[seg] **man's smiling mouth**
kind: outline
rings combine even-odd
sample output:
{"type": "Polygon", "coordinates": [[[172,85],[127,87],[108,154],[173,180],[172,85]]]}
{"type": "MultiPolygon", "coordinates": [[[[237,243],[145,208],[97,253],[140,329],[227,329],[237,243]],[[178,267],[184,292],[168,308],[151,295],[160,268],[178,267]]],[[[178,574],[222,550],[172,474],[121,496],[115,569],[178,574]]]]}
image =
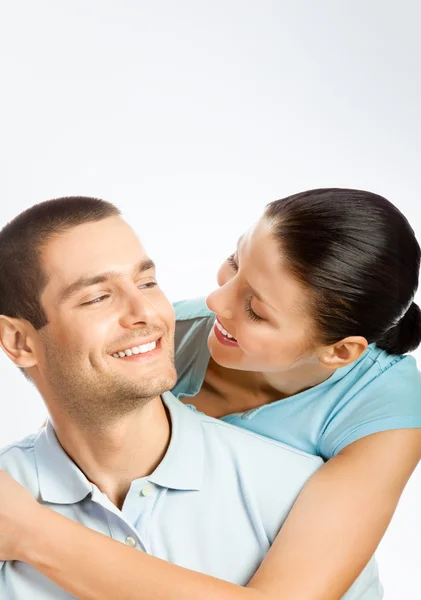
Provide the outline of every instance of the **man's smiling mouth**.
{"type": "Polygon", "coordinates": [[[113,356],[115,358],[123,358],[127,356],[130,356],[139,354],[143,354],[151,351],[156,348],[156,342],[150,342],[152,343],[132,347],[118,353],[114,353],[113,356]]]}
{"type": "Polygon", "coordinates": [[[135,356],[149,353],[161,347],[161,336],[145,343],[131,346],[129,346],[111,354],[115,358],[123,358],[135,356]]]}

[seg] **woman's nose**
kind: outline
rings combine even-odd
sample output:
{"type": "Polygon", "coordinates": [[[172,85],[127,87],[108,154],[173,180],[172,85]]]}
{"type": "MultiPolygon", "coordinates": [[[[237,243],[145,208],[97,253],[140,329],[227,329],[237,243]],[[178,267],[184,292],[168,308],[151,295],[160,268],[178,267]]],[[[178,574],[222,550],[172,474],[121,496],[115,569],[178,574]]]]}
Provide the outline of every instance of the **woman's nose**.
{"type": "Polygon", "coordinates": [[[209,294],[206,300],[206,304],[211,311],[227,319],[232,319],[233,315],[233,309],[234,291],[233,279],[209,294]]]}

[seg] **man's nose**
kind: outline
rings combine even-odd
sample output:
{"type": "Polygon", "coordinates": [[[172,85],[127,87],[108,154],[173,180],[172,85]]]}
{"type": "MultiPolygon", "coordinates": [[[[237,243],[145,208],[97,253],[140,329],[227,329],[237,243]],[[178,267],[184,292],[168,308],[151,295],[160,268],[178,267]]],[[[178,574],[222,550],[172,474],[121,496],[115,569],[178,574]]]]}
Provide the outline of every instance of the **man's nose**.
{"type": "Polygon", "coordinates": [[[146,325],[152,323],[156,320],[156,308],[146,294],[142,293],[142,290],[135,286],[134,289],[126,290],[124,296],[121,313],[120,322],[123,327],[128,328],[135,328],[141,325],[146,325]]]}

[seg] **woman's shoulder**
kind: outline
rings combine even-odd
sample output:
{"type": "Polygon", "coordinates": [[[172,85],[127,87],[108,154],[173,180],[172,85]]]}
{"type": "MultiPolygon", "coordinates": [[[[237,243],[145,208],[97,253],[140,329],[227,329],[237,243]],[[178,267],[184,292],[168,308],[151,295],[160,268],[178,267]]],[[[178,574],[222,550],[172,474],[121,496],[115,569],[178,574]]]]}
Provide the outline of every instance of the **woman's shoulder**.
{"type": "Polygon", "coordinates": [[[365,385],[361,391],[370,392],[374,390],[377,392],[389,392],[400,393],[415,399],[417,403],[421,405],[421,374],[414,356],[408,354],[404,355],[393,355],[372,345],[373,347],[370,357],[373,364],[368,382],[363,377],[361,382],[365,385]]]}
{"type": "Polygon", "coordinates": [[[175,314],[176,322],[180,322],[199,319],[214,319],[214,313],[207,308],[204,297],[199,297],[197,298],[177,301],[173,303],[175,314]]]}
{"type": "Polygon", "coordinates": [[[410,355],[393,355],[379,348],[375,344],[371,344],[365,353],[356,362],[336,371],[330,380],[332,389],[337,395],[337,401],[347,403],[354,398],[369,394],[373,397],[377,397],[380,393],[394,391],[392,403],[396,403],[396,392],[414,395],[419,401],[421,390],[421,373],[418,369],[416,359],[410,355]]]}
{"type": "Polygon", "coordinates": [[[177,301],[173,305],[175,313],[175,340],[176,354],[184,353],[187,349],[187,353],[196,353],[198,346],[202,346],[205,341],[214,321],[214,314],[206,306],[204,297],[193,299],[177,301]]]}
{"type": "Polygon", "coordinates": [[[409,355],[399,356],[391,355],[386,352],[374,347],[367,357],[370,364],[364,369],[362,364],[347,376],[343,378],[343,385],[347,392],[339,395],[337,403],[328,418],[319,442],[320,454],[331,456],[358,439],[377,432],[395,429],[421,428],[421,375],[414,357],[409,355]]]}
{"type": "Polygon", "coordinates": [[[176,322],[175,331],[175,362],[178,379],[176,387],[172,391],[178,397],[187,397],[196,395],[200,389],[210,357],[207,345],[207,339],[214,322],[214,314],[207,308],[204,297],[175,302],[174,306],[176,322]]]}

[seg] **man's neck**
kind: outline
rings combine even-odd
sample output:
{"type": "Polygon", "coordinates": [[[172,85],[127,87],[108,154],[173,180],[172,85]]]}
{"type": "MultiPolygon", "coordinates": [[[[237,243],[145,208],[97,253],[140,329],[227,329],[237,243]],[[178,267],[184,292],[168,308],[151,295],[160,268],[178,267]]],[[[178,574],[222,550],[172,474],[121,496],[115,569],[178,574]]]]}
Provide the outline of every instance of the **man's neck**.
{"type": "Polygon", "coordinates": [[[125,416],[102,432],[83,429],[69,419],[65,414],[54,411],[51,416],[57,437],[62,447],[90,481],[96,485],[120,510],[133,480],[150,475],[162,460],[168,447],[171,435],[170,420],[162,400],[158,397],[137,410],[125,416]]]}

